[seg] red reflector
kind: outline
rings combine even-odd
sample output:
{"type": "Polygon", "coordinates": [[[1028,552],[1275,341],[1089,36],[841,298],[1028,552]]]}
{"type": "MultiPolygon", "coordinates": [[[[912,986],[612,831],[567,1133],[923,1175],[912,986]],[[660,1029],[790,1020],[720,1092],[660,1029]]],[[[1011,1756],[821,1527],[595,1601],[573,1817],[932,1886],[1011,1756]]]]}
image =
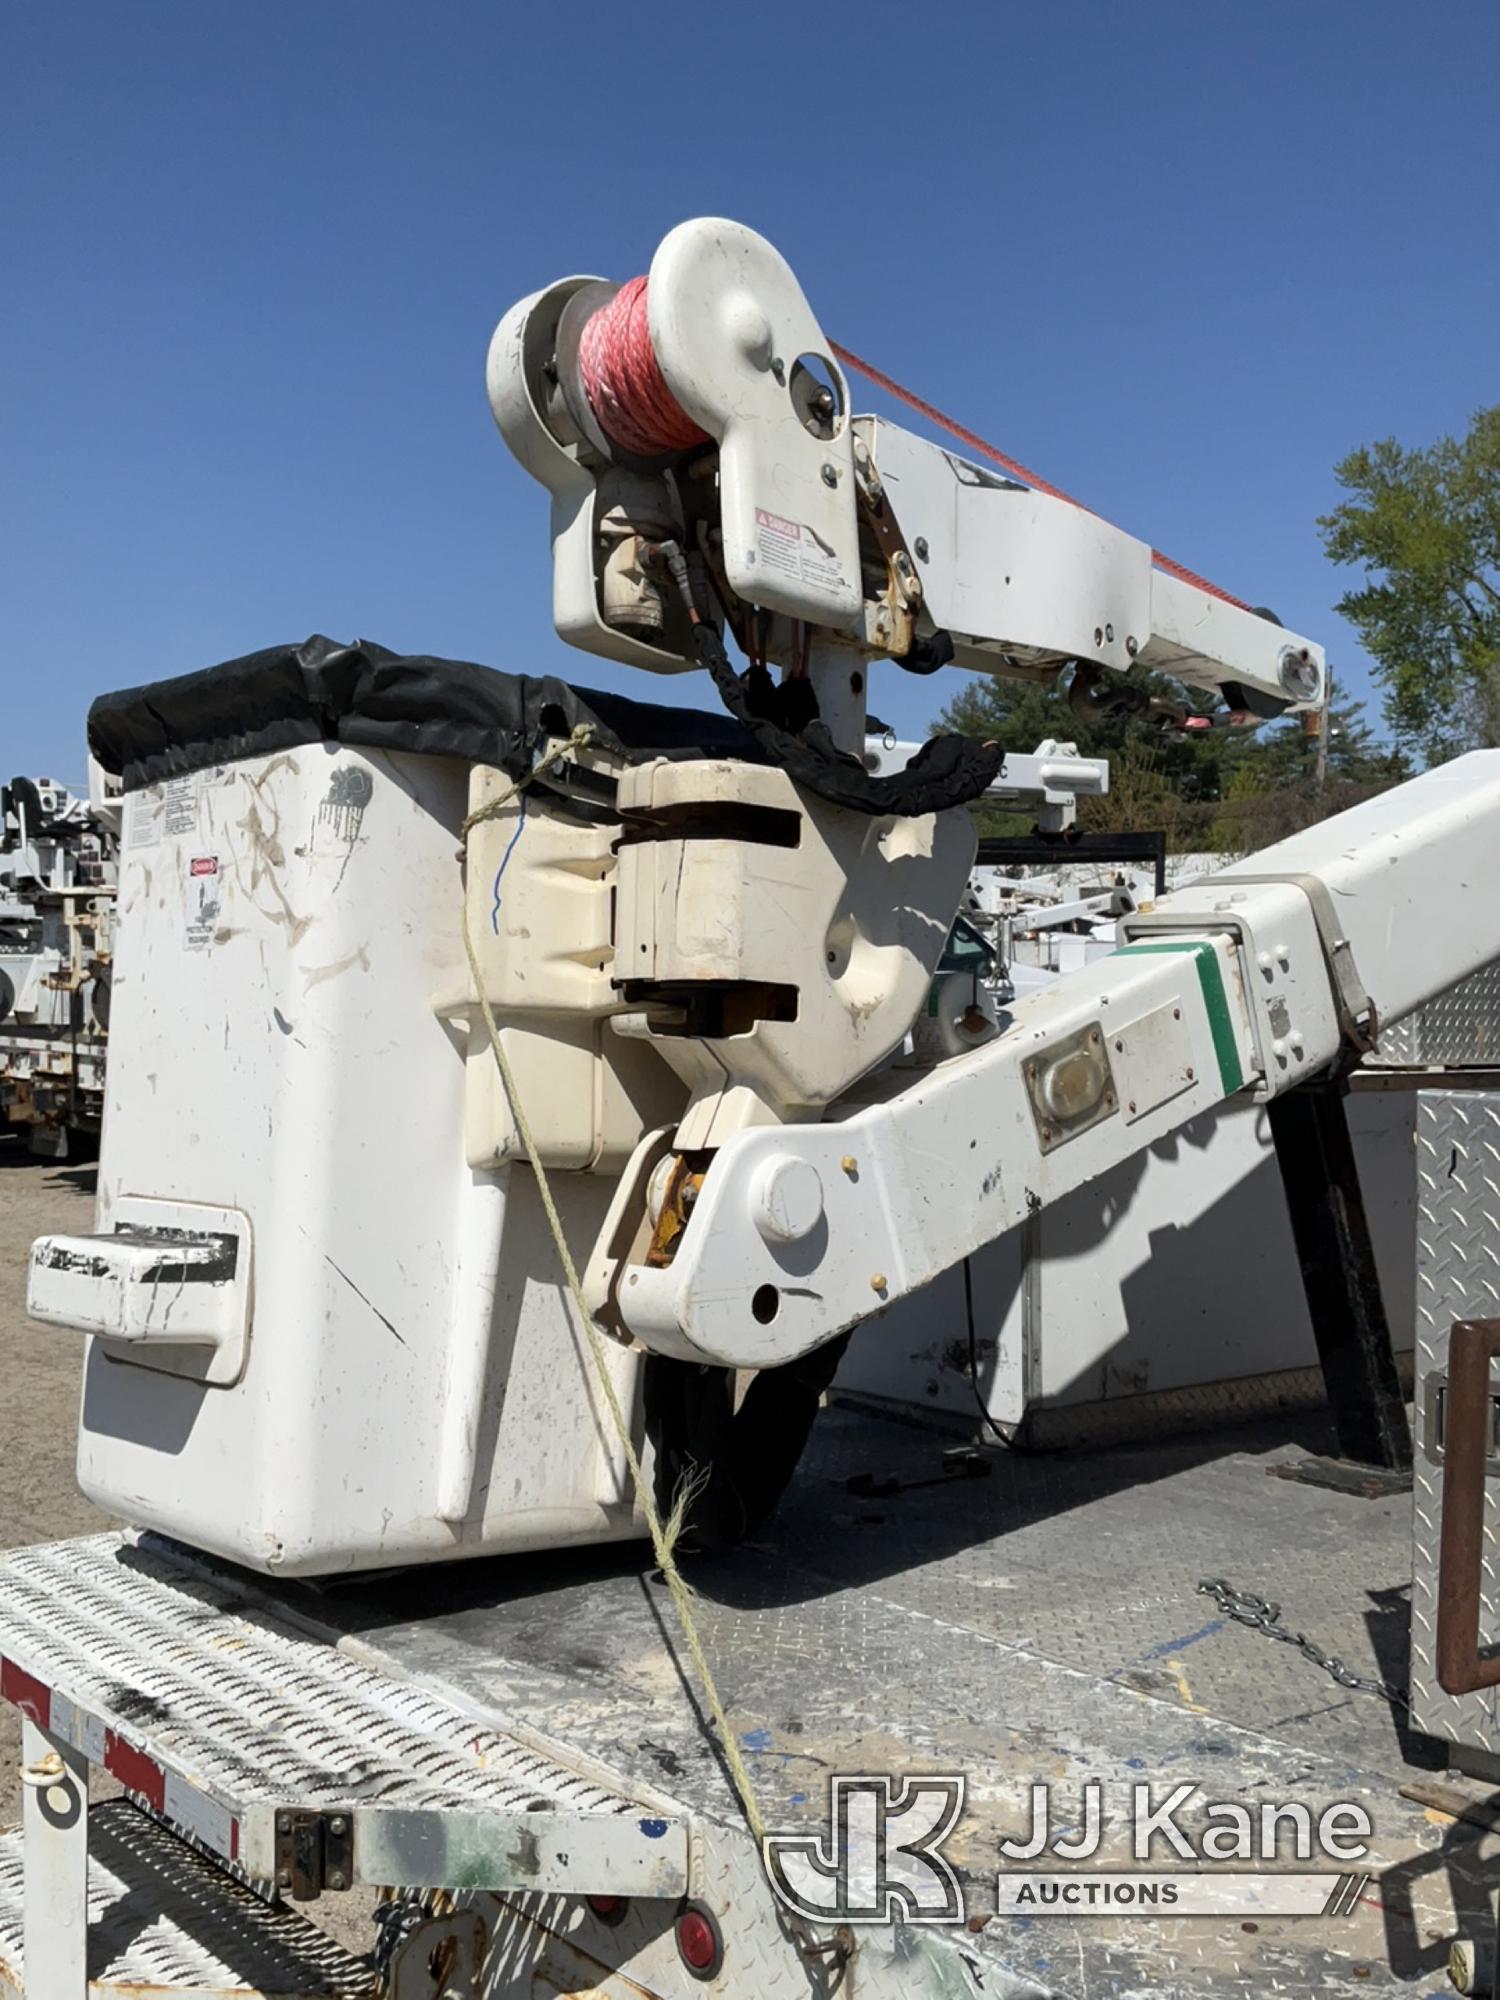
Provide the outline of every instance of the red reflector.
{"type": "Polygon", "coordinates": [[[688,1968],[700,1977],[710,1977],[718,1971],[722,1960],[722,1944],[717,1925],[711,1915],[696,1907],[688,1907],[678,1916],[675,1927],[679,1952],[688,1968]]]}
{"type": "Polygon", "coordinates": [[[622,1920],[628,1907],[626,1898],[615,1895],[591,1895],[586,1898],[587,1905],[598,1920],[610,1925],[617,1924],[622,1920]]]}

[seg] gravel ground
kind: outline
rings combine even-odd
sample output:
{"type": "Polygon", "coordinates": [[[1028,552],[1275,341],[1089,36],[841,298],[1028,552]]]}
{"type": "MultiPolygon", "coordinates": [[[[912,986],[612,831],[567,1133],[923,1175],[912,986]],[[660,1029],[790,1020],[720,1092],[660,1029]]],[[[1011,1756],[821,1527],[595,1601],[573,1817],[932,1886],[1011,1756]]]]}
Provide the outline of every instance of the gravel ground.
{"type": "MultiPolygon", "coordinates": [[[[0,1547],[10,1547],[95,1531],[110,1525],[108,1518],[79,1495],[72,1478],[83,1336],[40,1326],[26,1317],[25,1302],[27,1257],[32,1239],[50,1230],[83,1232],[93,1228],[94,1167],[63,1165],[33,1157],[23,1142],[11,1135],[0,1135],[0,1379],[6,1386],[0,1401],[0,1547]]],[[[19,1730],[15,1708],[0,1702],[0,1825],[19,1818],[19,1730]]]]}

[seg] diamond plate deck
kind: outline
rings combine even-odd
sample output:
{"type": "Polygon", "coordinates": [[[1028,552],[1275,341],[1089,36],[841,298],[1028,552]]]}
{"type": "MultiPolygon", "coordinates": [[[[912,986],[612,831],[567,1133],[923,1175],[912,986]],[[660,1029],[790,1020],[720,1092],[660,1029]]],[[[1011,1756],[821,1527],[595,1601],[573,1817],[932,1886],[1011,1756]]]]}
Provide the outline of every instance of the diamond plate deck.
{"type": "MultiPolygon", "coordinates": [[[[1269,1466],[1330,1445],[1323,1421],[1300,1416],[1155,1447],[1029,1458],[994,1451],[987,1478],[943,1480],[940,1437],[869,1413],[833,1408],[820,1419],[802,1474],[758,1546],[691,1565],[708,1651],[773,1826],[822,1826],[831,1772],[961,1770],[970,1778],[967,1810],[951,1849],[965,1877],[971,1914],[985,1912],[1001,1836],[1024,1832],[1031,1783],[1046,1778],[1066,1803],[1090,1777],[1103,1782],[1117,1844],[1121,1806],[1136,1781],[1198,1780],[1206,1798],[1363,1802],[1375,1822],[1374,1889],[1349,1921],[1212,1925],[1077,1921],[993,1924],[973,1944],[990,1994],[1333,1994],[1436,1989],[1453,1934],[1483,1929],[1498,1843],[1439,1823],[1399,1795],[1404,1782],[1443,1763],[1443,1752],[1379,1699],[1342,1690],[1292,1650],[1223,1620],[1195,1585],[1216,1574],[1283,1602],[1285,1617],[1360,1672],[1405,1681],[1410,1570],[1409,1502],[1349,1498],[1267,1476],[1269,1466]],[[860,1498],[847,1488],[857,1473],[899,1483],[885,1498],[860,1498]]],[[[671,1652],[675,1627],[662,1589],[628,1550],[481,1564],[461,1573],[369,1580],[325,1610],[369,1659],[398,1661],[474,1703],[492,1702],[556,1733],[727,1827],[736,1818],[716,1759],[684,1697],[671,1652]]]]}
{"type": "MultiPolygon", "coordinates": [[[[1422,1092],[1418,1111],[1417,1450],[1414,1471],[1412,1642],[1413,1716],[1418,1725],[1455,1743],[1500,1755],[1500,1688],[1455,1698],[1442,1693],[1436,1674],[1437,1579],[1442,1497],[1442,1459],[1432,1448],[1425,1420],[1432,1377],[1446,1375],[1450,1331],[1455,1319],[1500,1315],[1500,1094],[1488,1092],[1422,1092]]],[[[1481,1640],[1500,1641],[1500,1477],[1488,1481],[1485,1515],[1481,1640]]]]}
{"type": "MultiPolygon", "coordinates": [[[[96,2000],[141,2000],[144,1993],[164,1987],[229,2000],[307,1996],[307,2000],[371,1994],[375,1984],[372,1970],[294,1912],[271,1908],[169,1835],[125,1800],[94,1806],[90,1820],[89,1983],[96,2000]]],[[[24,1992],[23,1875],[20,1835],[0,1834],[0,1995],[19,1996],[24,1992]]]]}

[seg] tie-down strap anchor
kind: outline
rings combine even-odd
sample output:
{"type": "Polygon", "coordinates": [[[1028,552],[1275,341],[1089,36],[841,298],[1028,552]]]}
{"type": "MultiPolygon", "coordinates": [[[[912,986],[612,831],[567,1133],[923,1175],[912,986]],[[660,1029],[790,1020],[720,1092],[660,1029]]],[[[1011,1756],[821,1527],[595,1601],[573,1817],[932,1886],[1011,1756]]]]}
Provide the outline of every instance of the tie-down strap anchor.
{"type": "Polygon", "coordinates": [[[1351,943],[1343,931],[1333,899],[1322,879],[1307,873],[1242,874],[1237,871],[1225,879],[1234,885],[1293,885],[1306,896],[1312,912],[1335,997],[1341,1033],[1354,1051],[1361,1055],[1374,1051],[1378,1045],[1380,1023],[1375,1001],[1368,992],[1356,966],[1351,943]]]}

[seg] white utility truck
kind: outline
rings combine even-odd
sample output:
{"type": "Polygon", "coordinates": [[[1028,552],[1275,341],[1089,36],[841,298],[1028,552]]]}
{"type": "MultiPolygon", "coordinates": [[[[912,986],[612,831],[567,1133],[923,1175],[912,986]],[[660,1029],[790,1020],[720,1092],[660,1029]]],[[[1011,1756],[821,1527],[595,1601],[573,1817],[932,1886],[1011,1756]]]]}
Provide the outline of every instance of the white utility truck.
{"type": "Polygon", "coordinates": [[[95,1141],[102,1115],[112,960],[112,925],[120,812],[119,793],[96,765],[84,794],[45,778],[16,777],[0,788],[0,1127],[23,1130],[32,1151],[58,1159],[95,1141]]]}
{"type": "MultiPolygon", "coordinates": [[[[1041,1777],[1124,1788],[1166,1771],[1252,1794],[1366,1802],[1388,1867],[1418,1873],[1434,1827],[1388,1778],[1390,1709],[1272,1726],[1320,1697],[1314,1666],[1205,1611],[1200,1576],[1295,1558],[1335,1623],[1362,1561],[1386,1589],[1396,1500],[1349,1500],[1265,1476],[1243,1442],[1044,1461],[986,1413],[988,1448],[822,1401],[844,1354],[1056,1203],[1202,1138],[1225,1107],[1271,1106],[1349,1068],[1396,1022],[1487,963],[1500,940],[1477,910],[1500,832],[1500,752],[1471,755],[1179,892],[1120,907],[1116,948],[942,1037],[920,1034],[976,855],[970,804],[999,788],[1055,808],[1088,782],[1059,745],[1012,773],[998,746],[939,736],[898,769],[865,751],[871,676],[942,669],[1074,678],[1079,699],[1140,667],[1180,684],[1164,727],[1300,713],[1325,700],[1322,651],[1081,508],[851,410],[846,374],[785,261],[753,231],[712,218],[679,226],[630,285],[572,277],[522,300],[495,331],[487,380],[502,436],[551,497],[555,624],[570,644],[656,674],[706,667],[728,712],[714,716],[491,669],[315,639],[96,701],[90,747],[125,788],[111,1055],[96,1231],[35,1244],[28,1302],[38,1320],[86,1333],[79,1484],[129,1530],[0,1561],[0,1688],[26,1715],[25,1835],[0,1853],[0,1974],[38,2000],[150,1985],[319,1994],[383,1980],[401,1994],[1019,1994],[1127,1991],[1385,1991],[1433,1923],[1473,1925],[1472,1907],[1418,1908],[1410,1941],[1341,1877],[1323,1928],[1144,1919],[995,1918],[995,1871],[1041,1777]],[[948,1854],[958,1905],[924,1910],[911,1878],[829,1823],[831,1779],[875,1773],[899,1789],[915,1773],[962,1774],[948,1854]],[[356,1961],[282,1901],[385,1889],[373,1960],[356,1961]],[[87,1809],[95,1763],[131,1801],[87,1809]],[[1338,1505],[1368,1508],[1353,1536],[1318,1527],[1338,1505]]],[[[1405,1425],[1387,1348],[1365,1362],[1380,1423],[1405,1425]]]]}

